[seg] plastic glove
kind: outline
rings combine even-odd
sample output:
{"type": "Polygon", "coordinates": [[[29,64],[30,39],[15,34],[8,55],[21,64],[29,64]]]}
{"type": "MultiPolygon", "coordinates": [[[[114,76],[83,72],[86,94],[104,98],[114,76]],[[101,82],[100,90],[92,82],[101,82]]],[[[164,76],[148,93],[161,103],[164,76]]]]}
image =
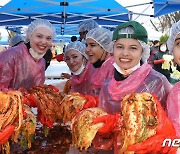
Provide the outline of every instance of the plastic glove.
{"type": "Polygon", "coordinates": [[[169,153],[171,154],[176,153],[177,149],[176,148],[172,148],[165,146],[166,147],[162,147],[162,144],[165,138],[172,138],[170,139],[176,138],[171,136],[170,137],[162,135],[156,135],[152,137],[144,141],[145,142],[138,143],[134,145],[129,146],[128,149],[130,151],[134,151],[138,153],[150,153],[154,152],[163,153],[169,153]]]}
{"type": "Polygon", "coordinates": [[[87,101],[83,107],[83,109],[92,108],[93,107],[97,107],[98,105],[98,98],[94,96],[88,95],[83,96],[85,97],[87,101]]]}
{"type": "Polygon", "coordinates": [[[78,113],[83,110],[89,108],[97,107],[98,105],[98,97],[89,95],[82,95],[82,97],[85,97],[87,101],[86,102],[81,110],[76,110],[76,113],[78,113]]]}
{"type": "Polygon", "coordinates": [[[95,118],[94,120],[93,118],[93,123],[95,124],[104,122],[102,123],[104,123],[103,127],[102,127],[97,131],[100,133],[106,134],[111,132],[112,131],[116,131],[114,130],[119,129],[122,124],[122,118],[120,114],[116,113],[114,114],[110,114],[95,118]]]}
{"type": "Polygon", "coordinates": [[[134,151],[138,153],[150,153],[154,152],[163,153],[175,153],[177,149],[173,148],[166,147],[168,146],[162,147],[162,145],[163,141],[167,138],[171,138],[171,139],[175,138],[176,134],[174,127],[172,125],[166,115],[166,114],[157,98],[155,95],[153,95],[154,97],[155,102],[157,106],[157,115],[159,124],[158,125],[156,129],[156,135],[155,135],[144,141],[133,145],[128,146],[128,150],[130,151],[134,151]]]}
{"type": "Polygon", "coordinates": [[[0,145],[1,145],[7,142],[10,137],[13,133],[15,128],[14,125],[9,125],[5,127],[1,133],[0,131],[0,145]]]}
{"type": "Polygon", "coordinates": [[[154,63],[155,65],[164,63],[165,60],[164,59],[160,59],[158,60],[154,60],[154,63]]]}
{"type": "Polygon", "coordinates": [[[50,128],[52,128],[53,124],[53,122],[51,122],[49,118],[44,116],[41,111],[38,110],[38,114],[41,124],[45,125],[50,128]]]}
{"type": "Polygon", "coordinates": [[[59,62],[64,61],[64,54],[62,53],[63,54],[59,54],[52,58],[53,59],[55,59],[59,62]]]}

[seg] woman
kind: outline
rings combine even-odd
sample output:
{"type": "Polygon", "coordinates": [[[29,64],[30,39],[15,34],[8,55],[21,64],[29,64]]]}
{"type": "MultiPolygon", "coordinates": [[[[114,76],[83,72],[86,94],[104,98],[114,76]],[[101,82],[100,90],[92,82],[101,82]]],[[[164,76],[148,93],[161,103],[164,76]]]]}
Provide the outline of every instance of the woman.
{"type": "Polygon", "coordinates": [[[148,38],[146,29],[139,23],[134,21],[130,21],[120,25],[115,29],[113,34],[114,46],[113,52],[114,56],[114,75],[109,79],[105,81],[101,89],[99,106],[104,109],[109,113],[120,112],[120,105],[122,100],[125,95],[135,92],[147,92],[153,94],[153,93],[157,94],[159,100],[164,108],[166,107],[166,102],[167,96],[171,88],[171,86],[166,77],[152,69],[150,65],[146,63],[149,56],[149,47],[147,44],[147,38],[148,38]]]}
{"type": "Polygon", "coordinates": [[[168,56],[169,54],[169,53],[166,42],[162,42],[161,44],[160,42],[159,49],[154,55],[153,60],[153,69],[159,72],[165,76],[166,76],[166,77],[168,80],[169,82],[170,76],[170,70],[166,69],[163,69],[162,66],[163,60],[161,63],[161,59],[162,61],[164,56],[168,56]]]}
{"type": "Polygon", "coordinates": [[[112,65],[114,61],[113,57],[109,54],[112,52],[112,32],[106,29],[101,27],[102,28],[98,27],[100,28],[95,28],[89,31],[86,36],[86,53],[88,57],[88,61],[89,61],[88,65],[87,65],[90,76],[90,81],[89,79],[90,85],[91,95],[99,95],[99,94],[102,84],[105,80],[113,75],[113,65],[112,65]]]}
{"type": "Polygon", "coordinates": [[[86,34],[91,30],[100,26],[98,24],[95,20],[90,19],[89,20],[85,20],[78,25],[78,31],[80,36],[80,40],[78,40],[84,43],[86,38],[86,34]]]}
{"type": "MultiPolygon", "coordinates": [[[[120,146],[122,143],[122,137],[119,132],[121,129],[120,125],[122,125],[121,116],[121,110],[120,108],[123,97],[128,94],[134,93],[145,92],[153,94],[156,94],[161,103],[159,105],[163,114],[164,110],[161,106],[166,107],[166,102],[167,96],[171,88],[171,86],[165,76],[154,70],[152,68],[149,64],[146,63],[149,56],[149,47],[147,44],[147,38],[148,38],[146,29],[142,25],[135,21],[130,21],[120,25],[114,30],[113,34],[114,46],[113,50],[114,60],[114,75],[103,83],[100,93],[99,100],[99,107],[106,110],[110,114],[100,117],[93,119],[94,123],[99,123],[103,122],[105,124],[98,131],[99,133],[107,135],[107,134],[111,134],[107,143],[107,136],[105,139],[97,133],[96,138],[96,143],[94,140],[94,145],[99,148],[110,148],[114,143],[114,153],[119,153],[120,146]]],[[[148,152],[148,149],[150,146],[146,143],[142,147],[147,149],[147,153],[152,151],[155,149],[150,148],[148,152]],[[148,148],[145,147],[148,145],[148,148]]],[[[136,149],[136,143],[130,151],[137,151],[142,148],[136,149]]],[[[146,142],[152,143],[148,141],[146,142]]],[[[161,142],[157,142],[158,144],[161,142]]]]}
{"type": "MultiPolygon", "coordinates": [[[[179,136],[180,136],[180,82],[177,82],[173,87],[171,90],[170,94],[168,95],[167,104],[167,109],[168,117],[172,123],[176,130],[176,135],[179,136]]],[[[172,52],[173,54],[175,63],[177,64],[177,70],[175,70],[179,72],[180,75],[180,56],[180,21],[176,22],[178,23],[173,24],[170,37],[169,38],[167,42],[168,47],[171,53],[172,52]]]]}
{"type": "Polygon", "coordinates": [[[55,30],[53,26],[47,20],[41,19],[37,19],[30,24],[26,32],[26,39],[28,43],[21,43],[21,44],[17,46],[0,53],[0,63],[1,61],[0,70],[0,89],[18,89],[22,87],[28,90],[29,90],[30,87],[38,85],[43,84],[45,80],[45,61],[43,57],[48,49],[50,49],[52,45],[52,41],[55,36],[55,30]]]}
{"type": "Polygon", "coordinates": [[[76,41],[68,44],[65,49],[64,56],[65,54],[65,60],[72,74],[71,81],[71,91],[76,92],[78,92],[82,94],[87,94],[89,93],[89,89],[88,78],[89,77],[88,72],[86,67],[87,61],[87,57],[85,53],[85,48],[86,48],[85,44],[82,43],[78,41],[76,41]]]}

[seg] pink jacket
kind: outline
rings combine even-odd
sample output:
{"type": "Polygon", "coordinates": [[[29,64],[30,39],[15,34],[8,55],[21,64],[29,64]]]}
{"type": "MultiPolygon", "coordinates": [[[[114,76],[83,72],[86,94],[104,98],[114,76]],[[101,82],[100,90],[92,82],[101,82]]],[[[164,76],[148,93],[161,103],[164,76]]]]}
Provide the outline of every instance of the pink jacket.
{"type": "Polygon", "coordinates": [[[105,81],[101,89],[101,90],[99,98],[99,107],[104,108],[107,112],[111,113],[120,112],[120,105],[122,100],[125,95],[135,92],[147,92],[153,94],[153,93],[157,95],[159,100],[164,108],[166,107],[166,102],[167,96],[172,86],[171,85],[166,78],[166,77],[154,70],[152,68],[149,64],[144,64],[138,69],[132,73],[129,77],[122,81],[116,81],[113,76],[112,78],[105,81]]]}
{"type": "Polygon", "coordinates": [[[20,87],[24,87],[25,89],[29,90],[30,87],[33,86],[39,85],[44,83],[45,79],[45,61],[43,58],[38,61],[39,62],[34,61],[34,60],[29,53],[29,52],[25,44],[21,44],[15,47],[9,49],[1,53],[0,54],[0,64],[1,62],[0,69],[0,89],[9,88],[18,90],[20,87]]]}
{"type": "Polygon", "coordinates": [[[114,61],[114,59],[111,55],[102,65],[100,68],[94,68],[94,66],[92,64],[88,63],[88,69],[90,77],[89,80],[90,88],[89,86],[91,93],[90,91],[90,95],[99,95],[100,90],[103,83],[106,79],[113,76],[114,69],[113,65],[114,61]]]}
{"type": "Polygon", "coordinates": [[[167,103],[167,111],[168,117],[172,123],[176,131],[176,135],[179,136],[180,136],[180,82],[177,82],[173,87],[171,90],[171,91],[168,96],[167,103]]]}
{"type": "Polygon", "coordinates": [[[90,74],[89,74],[90,72],[88,71],[89,67],[89,65],[86,65],[86,67],[84,71],[81,75],[73,75],[71,79],[71,91],[74,92],[78,92],[82,94],[90,94],[90,87],[89,89],[90,85],[90,81],[89,83],[90,79],[90,74]]]}

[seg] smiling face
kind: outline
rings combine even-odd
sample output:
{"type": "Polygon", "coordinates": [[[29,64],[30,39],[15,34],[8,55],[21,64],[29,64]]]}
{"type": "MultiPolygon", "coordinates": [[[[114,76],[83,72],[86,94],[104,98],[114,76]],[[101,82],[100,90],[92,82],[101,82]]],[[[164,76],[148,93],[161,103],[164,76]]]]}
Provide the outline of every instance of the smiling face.
{"type": "Polygon", "coordinates": [[[140,44],[137,40],[128,38],[121,38],[117,40],[114,45],[114,59],[117,65],[121,68],[127,70],[125,69],[129,69],[137,65],[140,61],[142,54],[142,48],[140,44]]]}
{"type": "Polygon", "coordinates": [[[106,54],[105,54],[106,52],[97,42],[90,38],[87,38],[86,41],[86,51],[85,51],[88,57],[88,61],[93,64],[99,59],[103,60],[105,58],[106,54]]]}
{"type": "Polygon", "coordinates": [[[50,48],[51,48],[52,44],[52,38],[53,34],[52,31],[47,28],[43,27],[40,27],[36,29],[32,34],[29,39],[30,40],[30,44],[32,49],[39,54],[43,54],[47,52],[46,51],[50,48]]]}
{"type": "Polygon", "coordinates": [[[75,72],[80,68],[83,63],[85,63],[85,59],[78,51],[71,49],[67,51],[65,55],[65,60],[68,66],[71,71],[75,72]]]}
{"type": "Polygon", "coordinates": [[[173,50],[174,60],[180,67],[180,34],[178,34],[175,40],[173,50]]]}

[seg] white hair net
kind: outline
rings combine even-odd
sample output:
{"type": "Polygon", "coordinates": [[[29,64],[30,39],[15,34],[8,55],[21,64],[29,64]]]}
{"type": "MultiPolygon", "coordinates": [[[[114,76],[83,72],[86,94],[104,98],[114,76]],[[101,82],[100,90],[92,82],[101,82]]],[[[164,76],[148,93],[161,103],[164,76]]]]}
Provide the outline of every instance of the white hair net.
{"type": "Polygon", "coordinates": [[[9,44],[11,47],[16,46],[18,43],[23,42],[25,41],[24,37],[21,35],[18,34],[14,36],[10,39],[9,44]]]}
{"type": "Polygon", "coordinates": [[[74,41],[76,42],[69,43],[66,47],[64,53],[65,51],[65,54],[70,50],[72,49],[77,51],[78,52],[87,59],[87,54],[86,56],[85,51],[86,47],[85,44],[78,41],[74,41]]]}
{"type": "Polygon", "coordinates": [[[169,51],[172,52],[173,50],[174,43],[177,36],[180,32],[180,19],[178,22],[173,24],[171,29],[171,33],[168,39],[167,44],[169,51]]]}
{"type": "Polygon", "coordinates": [[[27,31],[26,32],[26,40],[28,41],[30,37],[35,30],[40,27],[44,27],[50,29],[48,30],[52,31],[53,35],[52,38],[54,39],[56,37],[56,33],[55,29],[51,23],[47,20],[43,19],[37,19],[33,21],[33,23],[32,21],[28,27],[27,31]]]}
{"type": "Polygon", "coordinates": [[[113,51],[113,45],[112,36],[112,32],[110,30],[100,27],[93,29],[88,32],[86,36],[86,39],[90,38],[97,42],[104,50],[110,53],[114,52],[113,51]]]}
{"type": "MultiPolygon", "coordinates": [[[[149,45],[144,42],[145,41],[139,40],[138,40],[143,49],[142,56],[141,60],[142,60],[143,63],[147,63],[147,61],[150,55],[150,49],[149,45]]],[[[119,34],[134,34],[135,32],[134,28],[132,26],[128,26],[128,27],[120,29],[119,32],[119,34]]]]}
{"type": "Polygon", "coordinates": [[[141,59],[143,63],[147,63],[147,61],[150,55],[150,49],[149,45],[142,41],[138,40],[141,45],[143,49],[142,55],[141,59]]]}
{"type": "Polygon", "coordinates": [[[78,30],[79,32],[90,31],[92,29],[99,27],[98,23],[96,21],[89,19],[91,20],[86,20],[82,22],[78,25],[78,30]]]}

